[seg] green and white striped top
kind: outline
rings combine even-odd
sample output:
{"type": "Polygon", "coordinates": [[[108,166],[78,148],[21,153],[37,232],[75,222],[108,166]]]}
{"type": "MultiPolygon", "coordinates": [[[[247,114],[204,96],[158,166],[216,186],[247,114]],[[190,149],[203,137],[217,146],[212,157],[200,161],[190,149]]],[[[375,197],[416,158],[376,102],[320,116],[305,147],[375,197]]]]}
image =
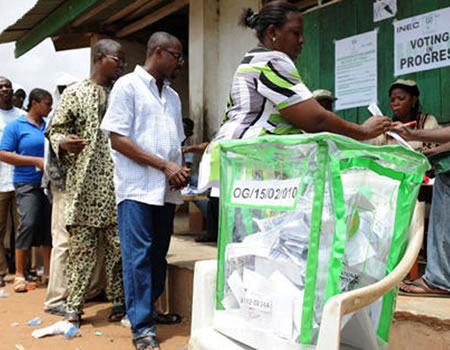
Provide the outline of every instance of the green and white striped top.
{"type": "Polygon", "coordinates": [[[284,108],[306,100],[312,98],[312,93],[304,84],[292,60],[283,52],[261,48],[257,48],[247,52],[234,75],[230,94],[223,122],[219,130],[204,155],[200,167],[199,190],[205,190],[210,187],[215,187],[218,183],[218,160],[213,151],[217,146],[217,142],[224,140],[251,138],[269,134],[282,135],[303,133],[300,129],[290,124],[281,116],[280,111],[284,108]]]}
{"type": "Polygon", "coordinates": [[[304,84],[292,60],[283,52],[270,50],[263,48],[256,48],[246,54],[234,75],[229,99],[223,123],[215,139],[232,139],[251,138],[268,134],[277,134],[282,135],[302,132],[299,129],[286,122],[280,114],[280,110],[287,107],[311,98],[312,94],[304,84]]]}

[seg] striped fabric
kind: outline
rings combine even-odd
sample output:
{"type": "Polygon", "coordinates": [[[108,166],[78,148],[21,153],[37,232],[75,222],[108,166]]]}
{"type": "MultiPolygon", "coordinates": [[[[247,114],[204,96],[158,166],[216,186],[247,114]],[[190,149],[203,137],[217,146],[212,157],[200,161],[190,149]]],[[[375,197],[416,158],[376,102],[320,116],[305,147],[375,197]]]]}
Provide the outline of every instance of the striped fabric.
{"type": "Polygon", "coordinates": [[[280,114],[280,110],[287,107],[306,100],[312,98],[312,94],[304,84],[292,60],[285,54],[279,51],[274,51],[263,48],[257,48],[250,51],[245,55],[234,76],[223,123],[213,140],[204,154],[200,165],[198,189],[201,192],[212,188],[211,196],[217,196],[219,180],[218,141],[229,139],[251,138],[269,134],[283,135],[301,133],[302,131],[287,122],[280,114]]]}
{"type": "Polygon", "coordinates": [[[258,48],[246,53],[234,76],[229,99],[223,123],[214,140],[250,138],[268,134],[277,134],[282,135],[302,132],[294,127],[284,120],[280,113],[282,109],[312,97],[311,92],[303,83],[293,62],[287,55],[279,51],[274,51],[263,48],[258,48]]]}

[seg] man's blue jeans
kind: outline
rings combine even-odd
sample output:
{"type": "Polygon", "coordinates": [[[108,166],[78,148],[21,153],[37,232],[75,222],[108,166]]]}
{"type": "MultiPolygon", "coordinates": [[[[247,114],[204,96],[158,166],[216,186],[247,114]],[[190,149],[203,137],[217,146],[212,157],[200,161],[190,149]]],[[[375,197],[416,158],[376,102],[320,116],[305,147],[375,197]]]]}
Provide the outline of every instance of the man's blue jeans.
{"type": "Polygon", "coordinates": [[[129,318],[134,340],[150,335],[154,337],[156,329],[152,316],[153,310],[153,304],[162,293],[164,289],[167,266],[166,255],[168,250],[173,229],[173,223],[175,204],[166,204],[162,206],[150,205],[131,200],[125,200],[118,204],[118,220],[123,266],[123,275],[127,312],[129,318]]]}
{"type": "Polygon", "coordinates": [[[428,284],[433,287],[450,291],[450,217],[449,213],[450,203],[450,174],[438,174],[435,179],[428,231],[427,236],[427,263],[425,273],[423,277],[428,284]]]}

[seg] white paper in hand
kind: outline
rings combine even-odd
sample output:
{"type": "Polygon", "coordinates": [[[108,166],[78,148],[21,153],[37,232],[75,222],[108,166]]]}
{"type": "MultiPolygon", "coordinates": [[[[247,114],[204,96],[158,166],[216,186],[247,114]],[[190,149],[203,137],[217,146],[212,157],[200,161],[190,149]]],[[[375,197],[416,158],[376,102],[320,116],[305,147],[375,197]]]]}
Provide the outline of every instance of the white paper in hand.
{"type": "MultiPolygon", "coordinates": [[[[393,131],[388,131],[386,134],[391,137],[395,139],[399,144],[412,150],[414,150],[402,137],[395,132],[393,131]]],[[[383,115],[383,114],[377,105],[378,104],[372,103],[368,106],[368,109],[371,113],[373,115],[383,115]]]]}
{"type": "Polygon", "coordinates": [[[391,137],[395,139],[399,144],[414,151],[413,147],[406,142],[401,136],[394,131],[388,131],[386,134],[391,137]]]}
{"type": "Polygon", "coordinates": [[[371,113],[373,116],[378,115],[383,115],[383,114],[377,105],[378,104],[372,103],[368,106],[368,109],[371,113]]]}

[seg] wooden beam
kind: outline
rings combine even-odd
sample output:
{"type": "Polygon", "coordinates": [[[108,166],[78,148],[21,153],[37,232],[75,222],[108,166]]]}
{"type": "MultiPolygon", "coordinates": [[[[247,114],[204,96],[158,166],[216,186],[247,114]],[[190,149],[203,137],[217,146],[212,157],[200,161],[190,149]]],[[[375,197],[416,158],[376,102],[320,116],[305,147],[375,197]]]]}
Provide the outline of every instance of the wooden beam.
{"type": "Polygon", "coordinates": [[[65,34],[60,36],[56,36],[52,37],[52,40],[56,51],[60,51],[64,50],[82,48],[90,47],[90,38],[92,35],[92,33],[73,33],[69,34],[65,34]]]}
{"type": "Polygon", "coordinates": [[[296,4],[302,12],[304,14],[320,9],[330,6],[342,1],[343,0],[303,0],[296,3],[296,4]],[[314,5],[315,2],[317,2],[317,5],[314,5]]]}
{"type": "Polygon", "coordinates": [[[26,35],[16,42],[15,53],[15,57],[17,58],[30,50],[46,38],[52,36],[60,29],[94,6],[104,0],[70,0],[65,2],[31,30],[26,35]]]}
{"type": "Polygon", "coordinates": [[[313,6],[317,6],[318,4],[318,0],[301,0],[296,2],[296,6],[300,8],[301,9],[307,8],[313,6]]]}
{"type": "Polygon", "coordinates": [[[151,13],[139,20],[127,26],[126,26],[116,33],[117,38],[122,38],[148,26],[167,16],[176,11],[189,4],[189,0],[175,0],[167,5],[151,13]]]}
{"type": "Polygon", "coordinates": [[[98,14],[106,8],[108,7],[117,1],[118,0],[104,0],[97,6],[86,12],[75,20],[72,24],[72,27],[76,27],[80,25],[88,20],[98,14]]]}
{"type": "Polygon", "coordinates": [[[126,16],[134,11],[148,2],[152,2],[154,0],[137,0],[132,3],[126,7],[119,11],[102,22],[102,24],[108,24],[116,21],[126,16]]]}
{"type": "Polygon", "coordinates": [[[130,21],[138,17],[146,12],[153,7],[159,4],[165,0],[152,0],[152,1],[146,4],[135,11],[129,14],[128,16],[124,17],[125,22],[126,21],[130,21]]]}

